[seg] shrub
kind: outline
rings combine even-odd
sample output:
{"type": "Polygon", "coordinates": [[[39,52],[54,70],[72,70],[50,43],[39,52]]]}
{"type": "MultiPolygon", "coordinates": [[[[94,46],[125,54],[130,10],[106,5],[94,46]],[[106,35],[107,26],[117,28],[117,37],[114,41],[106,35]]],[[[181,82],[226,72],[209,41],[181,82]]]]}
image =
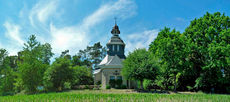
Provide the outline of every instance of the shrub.
{"type": "Polygon", "coordinates": [[[111,89],[110,85],[106,85],[106,89],[111,89]]]}
{"type": "Polygon", "coordinates": [[[193,89],[194,88],[190,86],[186,86],[189,91],[192,91],[193,89]]]}
{"type": "Polygon", "coordinates": [[[121,85],[121,89],[127,89],[127,86],[125,85],[121,85]]]}
{"type": "Polygon", "coordinates": [[[116,84],[116,80],[114,79],[109,81],[109,85],[113,88],[115,88],[116,84]]]}
{"type": "Polygon", "coordinates": [[[0,93],[0,96],[4,96],[13,95],[16,93],[12,92],[2,92],[4,93],[0,93]]]}
{"type": "Polygon", "coordinates": [[[122,85],[122,79],[117,79],[115,83],[116,83],[117,87],[121,87],[122,85]]]}
{"type": "Polygon", "coordinates": [[[143,81],[143,87],[146,91],[147,88],[148,90],[153,88],[154,86],[154,81],[152,80],[147,80],[147,79],[143,81]]]}
{"type": "Polygon", "coordinates": [[[96,84],[96,85],[100,85],[101,83],[101,81],[97,81],[96,84]]]}
{"type": "Polygon", "coordinates": [[[70,61],[69,59],[60,57],[61,58],[56,58],[56,59],[53,63],[45,72],[45,74],[43,78],[44,80],[44,84],[45,88],[49,91],[62,91],[63,87],[64,89],[64,84],[66,81],[70,81],[71,80],[73,76],[72,77],[73,70],[72,70],[70,65],[70,61]]]}
{"type": "Polygon", "coordinates": [[[228,93],[230,93],[230,86],[228,87],[226,87],[227,94],[228,93]]]}
{"type": "Polygon", "coordinates": [[[93,79],[92,74],[90,68],[88,68],[85,66],[74,66],[73,68],[72,66],[73,73],[72,80],[71,78],[71,83],[72,87],[80,85],[93,85],[93,79]]]}
{"type": "Polygon", "coordinates": [[[122,85],[122,79],[118,79],[116,80],[114,79],[109,81],[109,85],[113,88],[117,88],[120,89],[122,85]]]}
{"type": "Polygon", "coordinates": [[[65,82],[64,85],[64,89],[71,89],[71,83],[69,82],[65,82]]]}
{"type": "Polygon", "coordinates": [[[85,85],[84,89],[90,89],[89,85],[85,85]]]}

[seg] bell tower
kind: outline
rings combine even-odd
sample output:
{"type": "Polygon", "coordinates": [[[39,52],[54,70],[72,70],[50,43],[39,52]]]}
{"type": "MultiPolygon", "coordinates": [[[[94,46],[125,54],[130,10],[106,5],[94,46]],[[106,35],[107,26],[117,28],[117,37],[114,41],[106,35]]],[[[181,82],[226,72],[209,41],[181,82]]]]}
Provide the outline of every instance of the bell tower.
{"type": "Polygon", "coordinates": [[[126,57],[125,56],[124,52],[125,48],[125,44],[122,39],[121,39],[119,35],[120,35],[120,31],[115,18],[115,24],[112,29],[111,33],[112,35],[110,39],[106,45],[107,47],[107,54],[103,59],[98,66],[98,69],[94,71],[94,83],[101,82],[101,87],[102,89],[106,89],[106,86],[109,85],[110,85],[110,81],[113,80],[121,79],[122,81],[122,85],[125,85],[130,88],[133,84],[134,85],[136,84],[132,82],[131,81],[124,78],[122,77],[124,77],[121,73],[123,66],[122,62],[123,62],[126,57]]]}
{"type": "Polygon", "coordinates": [[[111,32],[112,36],[108,43],[106,44],[107,48],[107,54],[110,56],[114,56],[116,55],[122,59],[125,59],[124,51],[125,47],[125,44],[121,38],[119,37],[120,31],[116,21],[116,17],[115,20],[115,24],[111,32]]]}

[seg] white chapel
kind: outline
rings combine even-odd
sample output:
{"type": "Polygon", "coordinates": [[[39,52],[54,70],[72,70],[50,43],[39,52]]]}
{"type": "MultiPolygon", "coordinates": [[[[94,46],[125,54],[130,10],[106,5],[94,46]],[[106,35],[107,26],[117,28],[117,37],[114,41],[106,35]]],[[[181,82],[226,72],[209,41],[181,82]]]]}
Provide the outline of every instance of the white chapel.
{"type": "Polygon", "coordinates": [[[122,84],[124,87],[124,85],[128,88],[135,88],[135,86],[136,86],[134,81],[127,80],[122,76],[121,72],[122,66],[123,68],[122,61],[126,58],[124,54],[125,48],[125,44],[121,38],[119,36],[120,33],[119,28],[115,21],[115,25],[113,28],[111,32],[112,33],[112,37],[111,38],[106,45],[107,47],[107,53],[106,57],[102,60],[98,66],[98,69],[94,71],[94,82],[95,84],[100,82],[101,84],[101,88],[103,89],[107,88],[105,87],[111,83],[108,83],[112,80],[118,80],[118,79],[122,80],[122,84]]]}

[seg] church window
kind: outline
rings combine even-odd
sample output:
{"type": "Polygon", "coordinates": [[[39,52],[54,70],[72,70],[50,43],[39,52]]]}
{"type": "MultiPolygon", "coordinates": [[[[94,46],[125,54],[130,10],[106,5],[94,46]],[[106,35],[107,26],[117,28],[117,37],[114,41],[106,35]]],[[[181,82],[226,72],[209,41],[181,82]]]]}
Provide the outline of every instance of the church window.
{"type": "Polygon", "coordinates": [[[115,76],[110,76],[110,80],[115,80],[115,76]]]}

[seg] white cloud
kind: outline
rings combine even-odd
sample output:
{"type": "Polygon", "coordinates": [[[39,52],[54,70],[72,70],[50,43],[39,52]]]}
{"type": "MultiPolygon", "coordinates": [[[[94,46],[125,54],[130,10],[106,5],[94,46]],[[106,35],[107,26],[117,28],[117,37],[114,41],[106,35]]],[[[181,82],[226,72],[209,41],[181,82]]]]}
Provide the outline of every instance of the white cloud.
{"type": "Polygon", "coordinates": [[[11,44],[4,46],[10,53],[15,54],[22,48],[23,41],[20,35],[20,31],[23,31],[23,33],[27,32],[32,33],[30,32],[37,33],[44,32],[45,34],[36,35],[39,41],[46,42],[50,43],[52,47],[55,54],[59,54],[66,49],[70,50],[70,54],[75,54],[78,50],[83,49],[92,41],[93,43],[96,39],[92,35],[91,27],[92,28],[106,20],[111,19],[116,16],[120,19],[126,19],[135,15],[136,13],[136,5],[134,1],[130,0],[120,0],[113,2],[110,1],[101,5],[101,6],[92,13],[85,17],[81,22],[74,25],[60,26],[58,20],[62,21],[61,17],[55,17],[58,16],[62,16],[58,10],[60,9],[60,4],[59,0],[53,0],[49,1],[43,0],[39,0],[31,9],[26,6],[19,12],[19,18],[24,21],[17,25],[6,22],[4,25],[7,29],[6,33],[7,37],[12,40],[11,44]],[[52,17],[56,18],[55,19],[55,24],[51,24],[54,22],[52,17]],[[17,42],[20,46],[16,45],[17,42]],[[28,16],[28,19],[24,18],[28,16]]]}
{"type": "Polygon", "coordinates": [[[3,24],[6,29],[5,36],[12,40],[12,41],[16,41],[15,44],[23,45],[24,41],[21,39],[20,35],[20,31],[21,27],[18,25],[12,24],[8,22],[6,22],[3,24]]]}
{"type": "Polygon", "coordinates": [[[8,51],[8,52],[10,56],[17,55],[18,52],[22,50],[22,46],[16,46],[12,44],[8,46],[3,47],[8,51]]]}
{"type": "Polygon", "coordinates": [[[82,31],[78,29],[76,28],[78,27],[72,26],[61,28],[57,28],[53,25],[51,23],[50,28],[50,32],[52,36],[51,45],[53,46],[54,50],[55,53],[59,53],[60,55],[61,51],[68,50],[70,50],[70,53],[73,54],[79,50],[85,48],[89,42],[89,38],[90,37],[86,36],[86,32],[82,31]]]}
{"type": "Polygon", "coordinates": [[[3,25],[4,26],[6,30],[5,35],[5,37],[9,39],[9,40],[0,43],[0,48],[2,48],[6,49],[9,53],[9,55],[17,55],[17,52],[21,50],[22,48],[22,46],[24,42],[21,37],[20,34],[21,27],[18,25],[11,23],[10,24],[7,20],[3,25]]]}
{"type": "Polygon", "coordinates": [[[54,49],[55,54],[56,53],[60,53],[62,51],[69,49],[71,54],[78,52],[78,50],[86,48],[86,47],[93,38],[90,37],[92,37],[90,34],[90,29],[96,25],[109,18],[113,18],[111,17],[115,15],[113,14],[119,14],[124,16],[122,16],[125,20],[125,17],[128,17],[134,14],[135,10],[135,3],[129,0],[119,0],[119,1],[111,3],[111,2],[100,6],[97,10],[85,18],[84,18],[83,22],[79,24],[76,26],[68,26],[61,28],[56,28],[55,25],[51,24],[50,25],[50,32],[52,36],[51,44],[54,49]]]}
{"type": "Polygon", "coordinates": [[[35,19],[42,23],[45,23],[48,19],[50,17],[54,14],[55,14],[58,4],[58,2],[59,1],[55,0],[50,1],[42,0],[40,1],[31,9],[29,17],[30,21],[30,22],[34,27],[35,23],[35,19]]]}
{"type": "Polygon", "coordinates": [[[126,47],[126,51],[127,49],[126,53],[129,52],[130,52],[138,48],[147,48],[147,50],[150,44],[157,36],[159,31],[155,29],[152,30],[147,30],[139,33],[129,34],[125,37],[126,47]]]}
{"type": "Polygon", "coordinates": [[[109,18],[113,18],[114,16],[118,16],[119,18],[124,19],[132,16],[136,14],[136,8],[137,8],[135,3],[131,0],[119,0],[116,2],[111,2],[103,5],[93,13],[86,18],[84,19],[83,23],[83,27],[87,28],[88,27],[94,26],[95,24],[100,22],[109,18]]]}

